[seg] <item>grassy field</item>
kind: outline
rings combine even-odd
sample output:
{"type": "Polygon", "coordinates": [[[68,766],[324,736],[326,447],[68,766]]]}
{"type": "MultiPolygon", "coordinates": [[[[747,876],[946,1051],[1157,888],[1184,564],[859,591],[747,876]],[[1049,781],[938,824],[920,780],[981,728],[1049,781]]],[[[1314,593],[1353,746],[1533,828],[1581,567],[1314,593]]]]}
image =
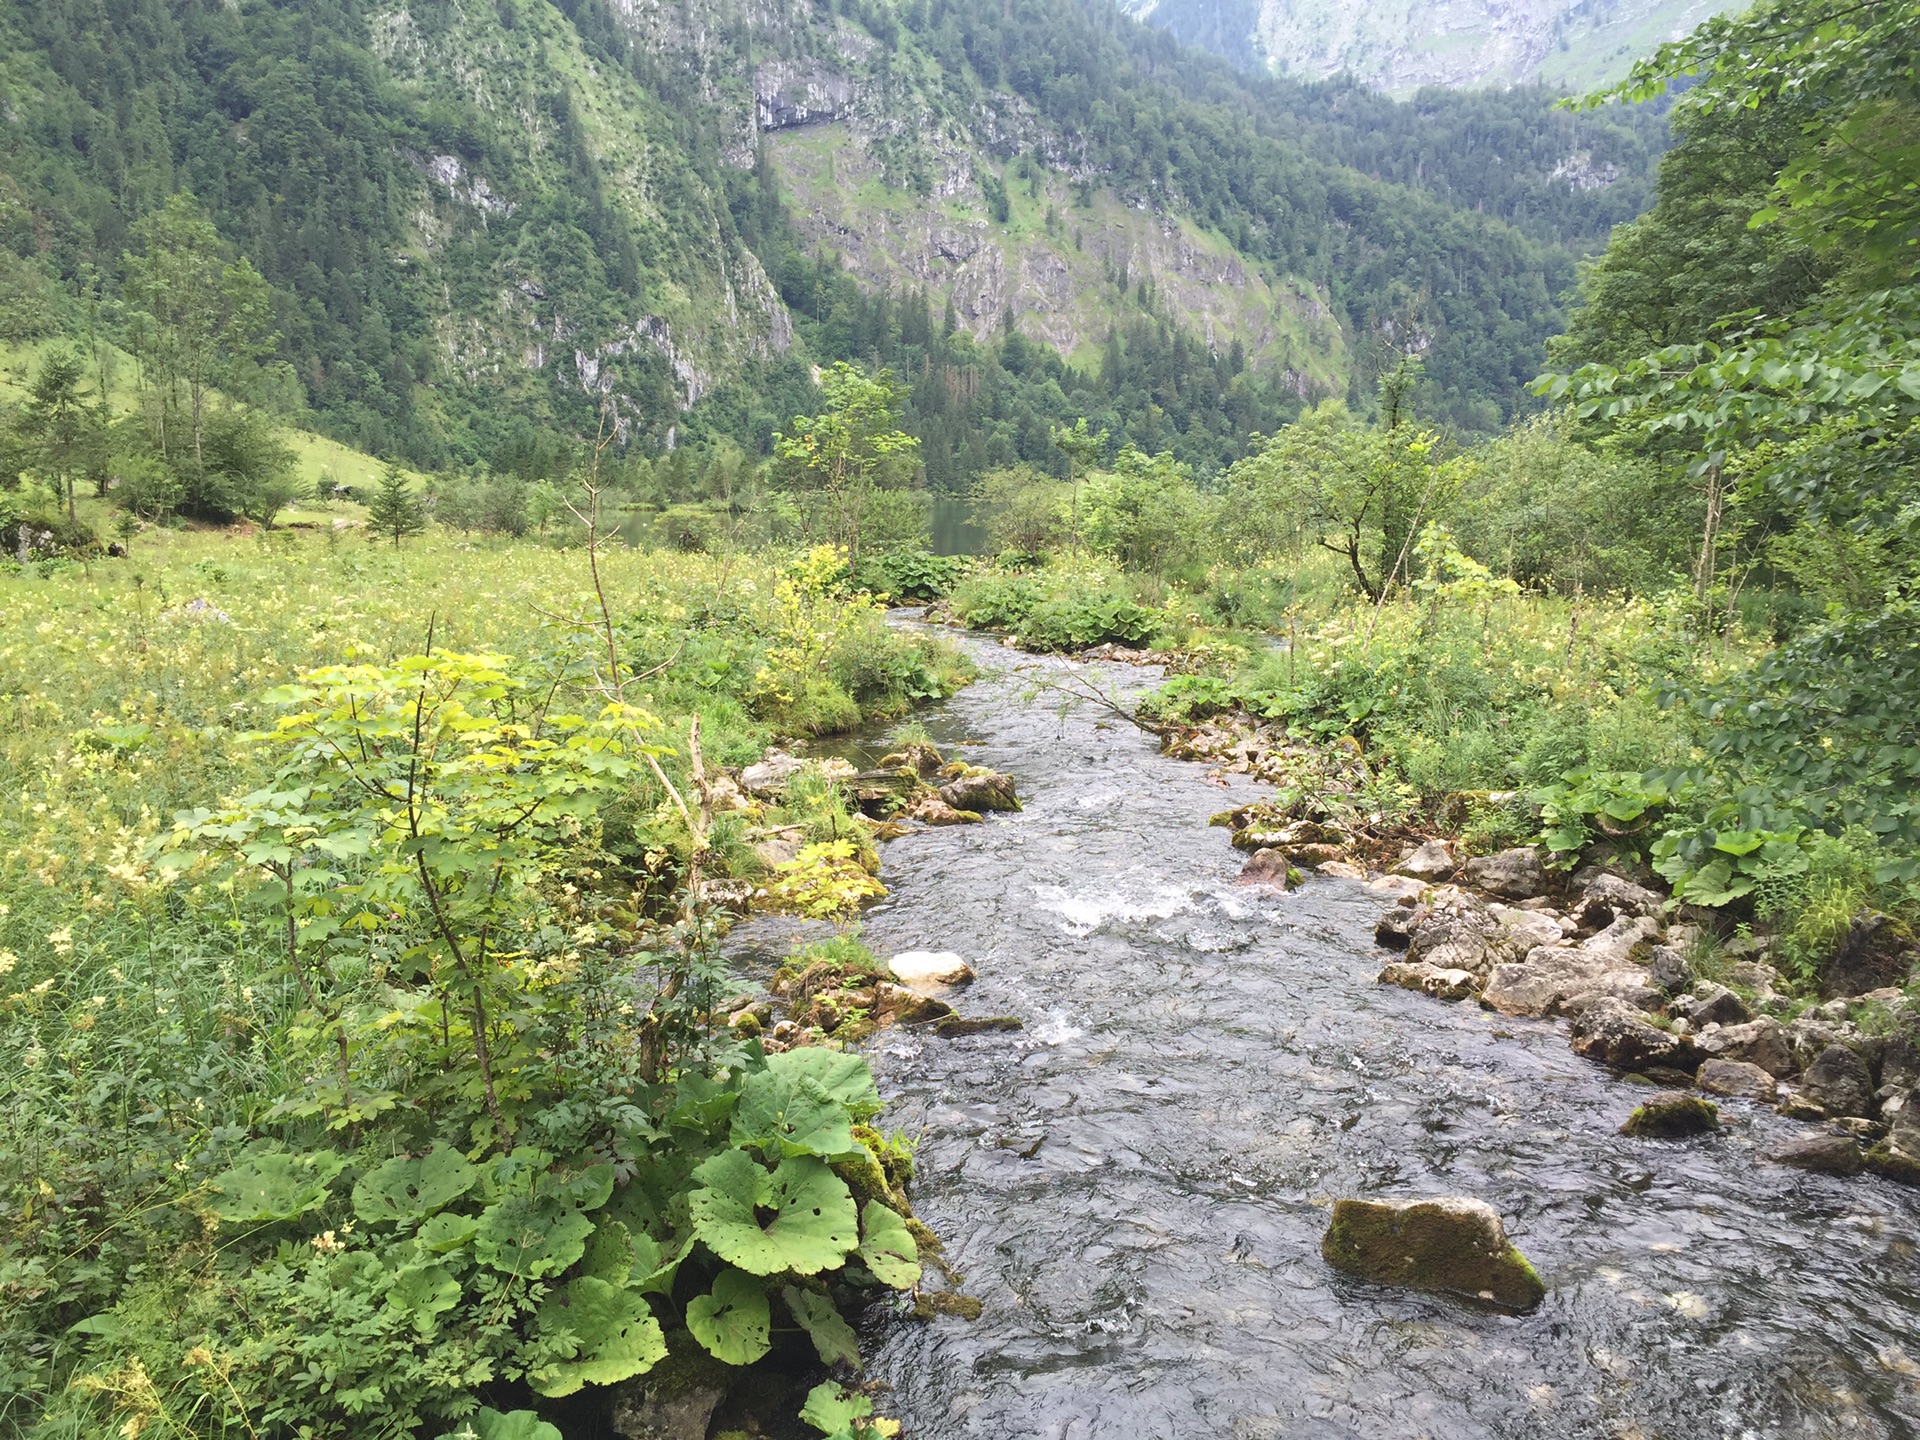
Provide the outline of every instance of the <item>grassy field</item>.
{"type": "MultiPolygon", "coordinates": [[[[701,1035],[720,979],[662,981],[643,945],[705,944],[669,931],[690,862],[691,724],[697,714],[707,774],[756,759],[770,741],[896,714],[965,680],[950,649],[896,636],[873,603],[835,593],[831,553],[724,558],[610,550],[600,562],[610,633],[584,550],[430,537],[398,549],[359,536],[153,530],[127,559],[39,564],[0,583],[0,1040],[0,1432],[48,1435],[400,1434],[500,1394],[567,1393],[566,1355],[601,1342],[585,1332],[561,1345],[548,1284],[504,1262],[429,1266],[451,1309],[404,1320],[420,1259],[407,1239],[357,1220],[347,1187],[386,1159],[451,1141],[479,1164],[516,1131],[557,1177],[589,1171],[625,1146],[665,1146],[650,1174],[679,1177],[726,1134],[618,1140],[641,1106],[671,1106],[651,1005],[701,1035]],[[501,765],[450,771],[435,858],[520,855],[510,883],[447,891],[498,906],[516,941],[477,973],[402,894],[410,868],[376,861],[407,766],[373,789],[369,831],[328,769],[365,751],[311,752],[268,738],[297,694],[345,694],[353,745],[402,746],[422,674],[472,697],[447,742],[479,725],[501,765]],[[256,816],[289,803],[310,809],[287,843],[344,825],[298,872],[317,898],[296,920],[275,897],[271,853],[236,850],[206,829],[208,815],[256,816]],[[457,971],[492,1007],[493,1069],[483,1106],[448,988],[457,971]],[[482,846],[490,785],[556,800],[537,847],[508,828],[482,846]],[[290,1165],[321,1177],[312,1205],[235,1199],[290,1165]],[[341,903],[357,906],[368,938],[329,928],[341,903]],[[357,716],[382,702],[394,724],[369,730],[357,716]],[[330,665],[304,692],[276,690],[330,665]]],[[[820,845],[823,881],[843,871],[867,894],[871,845],[832,786],[796,783],[785,804],[714,813],[705,870],[766,879],[749,830],[760,824],[820,845]]]]}

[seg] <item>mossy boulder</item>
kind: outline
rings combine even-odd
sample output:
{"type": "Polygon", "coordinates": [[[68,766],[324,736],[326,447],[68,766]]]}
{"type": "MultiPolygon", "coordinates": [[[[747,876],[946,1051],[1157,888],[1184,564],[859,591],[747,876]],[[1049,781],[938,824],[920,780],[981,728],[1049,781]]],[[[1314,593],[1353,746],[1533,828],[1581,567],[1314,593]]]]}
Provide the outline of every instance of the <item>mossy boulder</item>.
{"type": "Polygon", "coordinates": [[[1720,1127],[1717,1105],[1699,1097],[1677,1092],[1662,1092],[1653,1096],[1634,1110],[1621,1128],[1620,1134],[1638,1138],[1677,1139],[1715,1131],[1720,1127]]]}
{"type": "Polygon", "coordinates": [[[1422,1200],[1368,1200],[1347,1198],[1337,1201],[1321,1249],[1326,1261],[1340,1271],[1374,1282],[1469,1297],[1515,1311],[1532,1310],[1544,1297],[1546,1288],[1534,1268],[1508,1240],[1499,1214],[1484,1202],[1464,1196],[1422,1200]]]}

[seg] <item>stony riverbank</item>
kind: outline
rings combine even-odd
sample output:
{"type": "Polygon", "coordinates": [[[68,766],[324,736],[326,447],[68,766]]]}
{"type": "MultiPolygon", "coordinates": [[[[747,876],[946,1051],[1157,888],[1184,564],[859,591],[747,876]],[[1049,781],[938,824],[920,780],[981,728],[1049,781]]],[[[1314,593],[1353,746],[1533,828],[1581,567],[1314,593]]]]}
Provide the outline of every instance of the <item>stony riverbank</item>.
{"type": "Polygon", "coordinates": [[[1623,864],[1588,864],[1567,874],[1532,846],[1469,857],[1454,837],[1436,837],[1370,803],[1382,784],[1353,742],[1302,743],[1247,715],[1229,715],[1164,733],[1165,753],[1272,784],[1274,795],[1213,817],[1249,855],[1241,879],[1249,885],[1292,887],[1311,873],[1366,881],[1391,902],[1376,926],[1376,941],[1390,953],[1378,979],[1445,1001],[1473,1001],[1501,1015],[1561,1020],[1573,1050],[1625,1078],[1763,1106],[1821,1127],[1768,1153],[1778,1163],[1845,1176],[1871,1170],[1905,1183],[1920,1183],[1920,1005],[1904,989],[1918,955],[1902,928],[1882,916],[1863,916],[1820,977],[1819,996],[1808,996],[1768,961],[1768,940],[1736,933],[1730,916],[1676,905],[1649,871],[1623,864]]]}

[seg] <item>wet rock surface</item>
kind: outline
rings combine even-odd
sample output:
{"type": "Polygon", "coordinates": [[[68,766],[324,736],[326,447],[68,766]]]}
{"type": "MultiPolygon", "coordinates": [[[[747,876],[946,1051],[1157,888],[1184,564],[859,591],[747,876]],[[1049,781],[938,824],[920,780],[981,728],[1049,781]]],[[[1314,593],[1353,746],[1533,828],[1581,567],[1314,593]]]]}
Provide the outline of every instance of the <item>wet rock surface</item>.
{"type": "Polygon", "coordinates": [[[1677,1139],[1709,1133],[1719,1129],[1718,1109],[1714,1104],[1685,1092],[1662,1092],[1651,1096],[1636,1108],[1621,1127],[1621,1133],[1630,1137],[1652,1139],[1677,1139]]]}
{"type": "Polygon", "coordinates": [[[1521,1312],[1536,1307],[1547,1293],[1540,1277],[1508,1239],[1499,1214],[1486,1202],[1464,1196],[1422,1200],[1337,1200],[1321,1247],[1323,1256],[1334,1268],[1376,1283],[1457,1294],[1521,1312]]]}
{"type": "Polygon", "coordinates": [[[1865,1168],[1865,1158],[1857,1142],[1848,1135],[1822,1134],[1792,1139],[1780,1145],[1767,1156],[1776,1164],[1833,1176],[1850,1177],[1860,1175],[1865,1168]]]}

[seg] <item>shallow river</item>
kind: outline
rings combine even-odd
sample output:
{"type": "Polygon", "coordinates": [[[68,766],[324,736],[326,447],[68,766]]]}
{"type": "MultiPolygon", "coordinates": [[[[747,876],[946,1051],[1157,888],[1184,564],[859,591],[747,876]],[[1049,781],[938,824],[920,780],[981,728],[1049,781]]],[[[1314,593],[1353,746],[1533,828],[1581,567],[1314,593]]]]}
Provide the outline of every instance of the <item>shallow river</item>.
{"type": "MultiPolygon", "coordinates": [[[[884,848],[889,898],[869,913],[864,936],[878,953],[949,948],[969,958],[980,978],[957,999],[964,1014],[1021,1016],[1025,1030],[949,1041],[885,1032],[871,1052],[889,1106],[881,1123],[922,1136],[914,1201],[985,1308],[980,1320],[876,1321],[866,1345],[913,1440],[1196,1437],[1727,1437],[1920,1435],[1920,1294],[1916,1285],[1917,1196],[1880,1179],[1832,1180],[1757,1162],[1761,1149],[1802,1128],[1730,1100],[1721,1137],[1683,1142],[1630,1141],[1615,1134],[1637,1092],[1572,1054],[1552,1023],[1516,1021],[1377,985],[1371,926],[1385,903],[1358,882],[1317,879],[1291,895],[1235,887],[1240,857],[1206,817],[1236,802],[1197,765],[1161,758],[1153,739],[1085,705],[1063,714],[1058,697],[1027,698],[1034,677],[1064,668],[971,640],[989,674],[923,720],[943,747],[1016,775],[1025,813],[908,836],[884,848]],[[1491,1201],[1551,1289],[1545,1304],[1524,1318],[1352,1283],[1328,1271],[1317,1251],[1334,1196],[1466,1194],[1491,1201]]],[[[1090,665],[1098,684],[1138,689],[1151,674],[1090,665]]]]}

